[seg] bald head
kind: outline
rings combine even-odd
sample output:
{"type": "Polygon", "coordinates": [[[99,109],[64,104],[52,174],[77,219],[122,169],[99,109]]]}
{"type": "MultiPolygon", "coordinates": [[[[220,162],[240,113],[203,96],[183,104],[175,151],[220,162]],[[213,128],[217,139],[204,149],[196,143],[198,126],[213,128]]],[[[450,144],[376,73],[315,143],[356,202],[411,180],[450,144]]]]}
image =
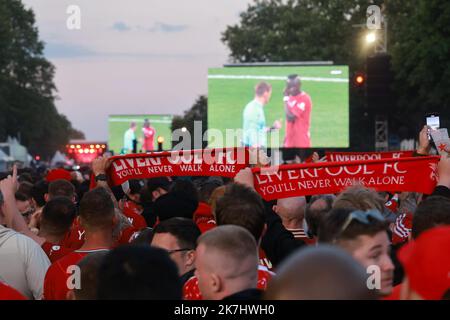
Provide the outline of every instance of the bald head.
{"type": "Polygon", "coordinates": [[[329,212],[332,208],[333,203],[336,197],[331,194],[321,195],[313,196],[308,204],[305,208],[305,215],[304,217],[308,227],[308,233],[312,236],[317,237],[318,233],[319,226],[321,225],[323,217],[329,212]]]}
{"type": "Polygon", "coordinates": [[[276,207],[274,209],[280,216],[283,219],[304,219],[304,213],[306,202],[305,197],[289,197],[291,198],[278,199],[276,207]]]}
{"type": "Polygon", "coordinates": [[[266,299],[273,300],[314,300],[318,299],[333,300],[356,300],[375,299],[377,293],[368,289],[366,283],[368,276],[362,266],[347,253],[338,248],[330,246],[320,246],[307,248],[298,251],[282,264],[277,271],[277,276],[273,278],[269,285],[266,295],[266,299]]]}
{"type": "Polygon", "coordinates": [[[220,299],[246,289],[256,288],[258,263],[258,251],[256,242],[253,236],[243,227],[232,225],[225,225],[214,228],[202,235],[198,240],[196,263],[196,273],[199,283],[199,287],[202,294],[205,299],[220,299]]]}

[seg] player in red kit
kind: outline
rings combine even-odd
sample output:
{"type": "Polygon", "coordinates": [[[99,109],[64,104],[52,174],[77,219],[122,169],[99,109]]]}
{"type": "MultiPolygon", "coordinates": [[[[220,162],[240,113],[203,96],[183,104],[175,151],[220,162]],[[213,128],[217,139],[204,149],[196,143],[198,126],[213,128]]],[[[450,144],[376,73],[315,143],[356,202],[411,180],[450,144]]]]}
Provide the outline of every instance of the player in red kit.
{"type": "Polygon", "coordinates": [[[143,144],[142,148],[144,152],[154,151],[154,137],[156,133],[156,131],[150,124],[149,120],[145,118],[142,130],[143,134],[143,144]]]}
{"type": "Polygon", "coordinates": [[[301,90],[301,82],[298,75],[288,75],[287,85],[284,94],[284,104],[286,116],[286,134],[284,143],[284,147],[289,148],[307,148],[311,147],[310,128],[311,120],[312,102],[310,96],[305,92],[301,90]]]}

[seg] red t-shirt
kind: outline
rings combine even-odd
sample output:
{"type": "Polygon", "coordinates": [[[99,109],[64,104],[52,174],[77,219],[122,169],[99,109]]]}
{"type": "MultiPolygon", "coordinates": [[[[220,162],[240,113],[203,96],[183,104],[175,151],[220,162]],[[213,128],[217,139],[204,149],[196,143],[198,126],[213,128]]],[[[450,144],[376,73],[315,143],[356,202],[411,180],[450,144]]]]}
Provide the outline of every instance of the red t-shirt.
{"type": "Polygon", "coordinates": [[[398,285],[393,288],[393,289],[392,293],[388,296],[381,299],[382,300],[400,300],[401,286],[401,284],[398,285]]]}
{"type": "Polygon", "coordinates": [[[51,243],[46,241],[41,246],[44,252],[45,252],[49,259],[52,263],[67,255],[73,251],[75,250],[70,248],[69,248],[56,244],[51,243]]]}
{"type": "Polygon", "coordinates": [[[149,151],[153,151],[154,149],[154,145],[153,140],[154,142],[154,136],[156,132],[156,130],[152,127],[148,127],[150,128],[144,128],[142,129],[144,137],[144,140],[142,148],[144,152],[149,151]]]}
{"type": "Polygon", "coordinates": [[[125,201],[124,204],[123,210],[123,214],[127,217],[128,221],[136,228],[139,230],[147,227],[147,224],[144,217],[141,216],[142,208],[136,204],[131,201],[125,201]]]}
{"type": "Polygon", "coordinates": [[[85,241],[85,231],[81,226],[79,223],[78,219],[75,219],[70,230],[67,232],[64,238],[61,242],[60,245],[64,247],[76,250],[82,247],[85,241]]]}
{"type": "Polygon", "coordinates": [[[4,283],[0,282],[0,300],[27,300],[22,294],[15,289],[4,283]]]}
{"type": "Polygon", "coordinates": [[[273,266],[271,262],[266,255],[263,249],[259,248],[259,262],[260,266],[267,268],[268,270],[272,270],[273,268],[273,266]]]}
{"type": "MultiPolygon", "coordinates": [[[[198,280],[196,276],[193,276],[187,281],[183,287],[183,300],[203,300],[198,284],[198,280]]],[[[258,268],[258,274],[257,289],[264,290],[267,288],[267,284],[274,274],[274,273],[270,271],[264,266],[259,265],[258,268]]]]}
{"type": "Polygon", "coordinates": [[[123,230],[122,231],[120,236],[115,246],[113,247],[116,247],[120,245],[125,245],[131,243],[139,234],[140,229],[138,229],[133,226],[129,227],[128,227],[123,230]]]}
{"type": "Polygon", "coordinates": [[[44,300],[67,300],[67,294],[70,290],[67,285],[67,282],[70,276],[74,274],[70,267],[75,265],[83,258],[90,253],[102,251],[106,251],[109,249],[97,249],[93,250],[79,250],[69,253],[69,254],[53,263],[52,264],[47,271],[44,281],[44,300]]]}
{"type": "Polygon", "coordinates": [[[296,117],[294,121],[286,121],[286,134],[284,143],[284,147],[291,148],[307,148],[311,147],[310,130],[311,117],[312,103],[310,96],[305,92],[301,92],[298,96],[290,96],[288,101],[286,102],[291,113],[296,117]]]}

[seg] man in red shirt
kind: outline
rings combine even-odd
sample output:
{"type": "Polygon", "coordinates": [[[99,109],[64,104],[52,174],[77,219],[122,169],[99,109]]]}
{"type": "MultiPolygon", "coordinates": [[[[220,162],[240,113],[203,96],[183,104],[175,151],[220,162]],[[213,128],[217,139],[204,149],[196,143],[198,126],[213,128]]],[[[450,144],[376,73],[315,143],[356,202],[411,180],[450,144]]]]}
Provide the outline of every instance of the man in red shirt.
{"type": "Polygon", "coordinates": [[[156,133],[156,131],[151,125],[148,119],[145,119],[144,122],[142,130],[143,134],[143,147],[142,145],[143,152],[149,152],[154,150],[154,137],[156,133]]]}
{"type": "Polygon", "coordinates": [[[285,91],[284,101],[284,105],[286,116],[286,134],[284,144],[284,148],[311,148],[310,128],[311,120],[312,102],[310,96],[305,92],[301,90],[301,82],[298,75],[289,75],[287,82],[287,87],[285,91]]]}
{"type": "Polygon", "coordinates": [[[71,227],[76,215],[76,208],[72,201],[65,197],[56,197],[46,203],[41,214],[39,234],[35,235],[33,232],[25,230],[21,231],[36,241],[42,248],[49,258],[51,262],[53,262],[73,251],[73,249],[67,247],[62,244],[62,241],[71,227]]]}
{"type": "MultiPolygon", "coordinates": [[[[51,181],[48,186],[48,193],[44,193],[44,199],[46,203],[50,201],[56,197],[64,197],[68,199],[75,204],[76,200],[76,195],[74,186],[70,182],[65,179],[57,179],[51,181]]],[[[84,230],[80,230],[79,225],[77,220],[74,216],[72,219],[72,225],[66,229],[64,237],[57,242],[53,241],[48,241],[62,248],[67,248],[71,250],[80,248],[84,241],[84,230]]],[[[47,254],[51,248],[49,245],[45,245],[44,252],[45,250],[47,254]]],[[[53,225],[56,221],[56,224],[58,220],[56,217],[51,223],[53,225]]],[[[38,218],[35,222],[42,223],[38,218]]],[[[58,230],[61,230],[61,224],[58,228],[58,230]]],[[[40,234],[40,236],[46,238],[46,236],[40,234]]],[[[59,252],[63,252],[65,250],[58,250],[59,252]]],[[[53,177],[54,178],[58,178],[60,175],[53,177]]],[[[38,240],[38,243],[42,244],[38,240]]],[[[42,216],[39,218],[42,219],[42,216]]],[[[58,237],[59,240],[59,234],[58,237]]]]}
{"type": "Polygon", "coordinates": [[[65,256],[51,265],[46,274],[44,284],[44,299],[49,300],[65,300],[70,289],[76,289],[79,284],[80,279],[79,270],[75,265],[84,257],[90,253],[109,250],[113,244],[113,231],[117,221],[115,213],[114,204],[108,192],[103,188],[99,187],[86,193],[80,203],[79,213],[80,215],[80,223],[85,232],[85,242],[81,248],[65,256]]]}
{"type": "Polygon", "coordinates": [[[142,216],[143,208],[141,204],[141,195],[140,195],[142,187],[140,180],[129,180],[128,183],[129,188],[126,191],[126,199],[121,200],[119,204],[119,208],[122,208],[122,211],[130,223],[134,227],[138,230],[148,227],[144,217],[142,216]]]}

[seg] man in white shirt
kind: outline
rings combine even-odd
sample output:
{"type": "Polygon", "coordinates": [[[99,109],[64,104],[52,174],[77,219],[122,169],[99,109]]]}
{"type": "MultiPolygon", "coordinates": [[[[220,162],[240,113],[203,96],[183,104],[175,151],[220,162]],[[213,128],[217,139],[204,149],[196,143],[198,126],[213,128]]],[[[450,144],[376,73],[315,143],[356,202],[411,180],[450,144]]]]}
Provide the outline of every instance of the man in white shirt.
{"type": "Polygon", "coordinates": [[[0,280],[4,282],[17,290],[29,299],[41,299],[43,295],[43,285],[46,272],[50,265],[50,261],[40,246],[32,239],[22,234],[16,232],[6,227],[5,224],[12,225],[15,223],[14,215],[19,213],[16,206],[14,194],[17,189],[17,169],[14,167],[13,175],[0,181],[0,280]]]}
{"type": "Polygon", "coordinates": [[[136,124],[135,122],[131,122],[130,127],[125,133],[124,136],[124,142],[123,153],[127,154],[133,152],[133,144],[136,139],[135,130],[136,132],[136,124]]]}

